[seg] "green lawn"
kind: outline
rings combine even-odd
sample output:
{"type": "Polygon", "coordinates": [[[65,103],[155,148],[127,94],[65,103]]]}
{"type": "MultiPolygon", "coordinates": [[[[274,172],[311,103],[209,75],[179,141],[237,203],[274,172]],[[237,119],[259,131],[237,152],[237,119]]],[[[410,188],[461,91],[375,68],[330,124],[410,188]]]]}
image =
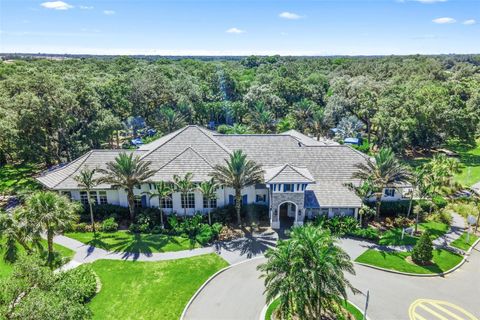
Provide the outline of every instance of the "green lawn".
{"type": "Polygon", "coordinates": [[[101,291],[93,299],[89,305],[93,313],[95,319],[178,319],[187,303],[200,286],[214,273],[228,265],[222,258],[215,254],[210,254],[190,258],[157,262],[140,262],[109,260],[98,260],[92,263],[93,270],[97,273],[101,280],[102,286],[101,291]]]}
{"type": "MultiPolygon", "coordinates": [[[[415,245],[419,238],[417,237],[413,237],[405,233],[403,241],[401,237],[402,233],[402,228],[396,228],[387,231],[382,235],[379,241],[379,245],[415,245]]],[[[436,239],[441,236],[442,236],[448,231],[449,227],[447,224],[442,223],[433,221],[428,222],[420,223],[418,229],[423,231],[428,230],[431,236],[432,240],[436,239]]]]}
{"type": "Polygon", "coordinates": [[[199,246],[199,243],[192,243],[190,239],[176,236],[171,236],[155,234],[133,234],[126,231],[119,231],[111,233],[98,232],[95,237],[92,232],[77,232],[67,233],[64,235],[77,240],[83,243],[92,245],[96,247],[111,251],[122,252],[142,253],[165,252],[178,251],[191,249],[199,246]]]}
{"type": "Polygon", "coordinates": [[[444,249],[435,249],[433,252],[433,260],[434,264],[427,266],[423,266],[415,265],[406,261],[405,258],[412,254],[409,252],[387,252],[370,249],[359,256],[355,261],[375,266],[398,271],[410,273],[425,274],[431,274],[444,272],[452,268],[462,261],[462,257],[461,256],[444,249]]]}
{"type": "MultiPolygon", "coordinates": [[[[344,305],[347,311],[351,313],[356,320],[363,320],[363,314],[354,306],[349,302],[347,300],[344,305]]],[[[271,320],[274,311],[279,307],[280,303],[280,299],[278,298],[274,300],[273,300],[268,307],[265,314],[265,320],[271,320]]]]}
{"type": "MultiPolygon", "coordinates": [[[[13,267],[12,264],[6,263],[3,259],[3,255],[4,251],[0,246],[0,278],[7,276],[11,273],[13,267]]],[[[62,257],[72,258],[74,254],[74,251],[60,245],[54,244],[54,250],[58,252],[59,252],[62,257]]],[[[20,254],[24,254],[24,249],[19,244],[18,249],[20,254]]],[[[42,244],[46,251],[47,245],[46,240],[41,240],[42,244]]]]}
{"type": "Polygon", "coordinates": [[[470,186],[480,181],[480,140],[477,140],[476,146],[467,145],[456,142],[449,143],[448,148],[460,154],[460,161],[462,164],[462,172],[455,176],[455,180],[465,186],[470,186]]]}
{"type": "Polygon", "coordinates": [[[35,190],[39,188],[39,185],[33,177],[37,173],[39,172],[39,169],[34,166],[28,165],[20,165],[18,166],[6,165],[4,166],[0,166],[0,194],[5,193],[14,193],[27,190],[35,190]]]}
{"type": "Polygon", "coordinates": [[[467,234],[465,231],[457,240],[453,241],[450,245],[452,246],[460,249],[466,251],[476,242],[479,237],[471,233],[469,237],[469,241],[467,243],[467,234]]]}

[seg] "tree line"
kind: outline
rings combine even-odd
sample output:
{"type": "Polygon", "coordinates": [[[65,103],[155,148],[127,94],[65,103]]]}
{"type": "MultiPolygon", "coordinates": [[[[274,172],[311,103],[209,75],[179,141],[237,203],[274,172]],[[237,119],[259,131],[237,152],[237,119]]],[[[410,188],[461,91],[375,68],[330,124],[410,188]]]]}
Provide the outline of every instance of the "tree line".
{"type": "Polygon", "coordinates": [[[161,133],[167,133],[188,124],[208,125],[213,122],[226,132],[241,133],[259,133],[280,132],[293,129],[318,136],[324,135],[333,127],[350,128],[351,134],[360,133],[376,148],[389,147],[399,154],[410,149],[427,149],[441,145],[451,138],[472,143],[478,133],[480,112],[480,56],[462,56],[336,57],[323,58],[267,57],[250,57],[228,60],[163,59],[149,60],[124,57],[108,59],[89,58],[56,60],[36,59],[22,59],[0,63],[0,163],[32,162],[48,166],[73,159],[90,149],[116,146],[115,142],[132,117],[142,117],[148,126],[155,128],[161,133]]]}

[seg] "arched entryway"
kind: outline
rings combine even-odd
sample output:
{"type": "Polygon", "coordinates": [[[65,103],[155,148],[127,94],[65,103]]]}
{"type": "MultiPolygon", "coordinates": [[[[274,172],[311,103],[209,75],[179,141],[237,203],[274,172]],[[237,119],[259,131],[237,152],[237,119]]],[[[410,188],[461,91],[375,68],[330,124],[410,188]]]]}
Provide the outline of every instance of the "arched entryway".
{"type": "Polygon", "coordinates": [[[293,202],[288,201],[281,203],[278,207],[279,216],[280,224],[280,228],[289,228],[294,224],[295,220],[296,213],[298,208],[296,204],[293,202]]]}

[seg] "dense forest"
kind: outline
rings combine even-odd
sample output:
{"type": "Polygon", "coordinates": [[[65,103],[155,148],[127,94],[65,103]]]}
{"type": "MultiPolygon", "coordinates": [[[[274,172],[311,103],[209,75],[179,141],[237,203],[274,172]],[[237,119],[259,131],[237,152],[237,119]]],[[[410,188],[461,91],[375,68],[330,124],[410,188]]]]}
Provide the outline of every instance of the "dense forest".
{"type": "Polygon", "coordinates": [[[115,147],[121,133],[135,125],[134,120],[140,117],[160,134],[169,132],[187,124],[220,125],[219,131],[235,133],[257,133],[280,132],[293,128],[312,135],[321,136],[328,134],[331,128],[339,128],[344,137],[362,135],[372,148],[388,146],[400,154],[414,150],[425,150],[440,146],[452,139],[472,143],[479,132],[480,112],[480,56],[456,56],[340,57],[297,58],[291,57],[248,57],[236,59],[146,59],[123,57],[104,59],[89,58],[49,59],[25,59],[7,60],[0,63],[0,163],[29,162],[48,166],[73,159],[92,148],[115,147]]]}

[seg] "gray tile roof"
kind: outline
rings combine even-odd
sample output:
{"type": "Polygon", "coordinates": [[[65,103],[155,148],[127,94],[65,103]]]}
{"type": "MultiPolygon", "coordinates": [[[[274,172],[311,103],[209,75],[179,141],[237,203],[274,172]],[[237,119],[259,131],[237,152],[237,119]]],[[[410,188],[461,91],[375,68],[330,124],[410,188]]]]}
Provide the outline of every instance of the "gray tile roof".
{"type": "Polygon", "coordinates": [[[264,179],[266,183],[312,183],[315,181],[313,177],[307,168],[302,168],[291,166],[290,164],[286,164],[282,166],[269,168],[265,169],[264,179]]]}
{"type": "MultiPolygon", "coordinates": [[[[169,180],[175,174],[183,175],[187,172],[193,172],[195,181],[206,180],[216,164],[223,164],[233,150],[241,149],[246,153],[248,158],[260,164],[266,172],[265,178],[273,179],[275,170],[278,171],[275,179],[296,179],[299,175],[315,181],[306,188],[312,190],[321,206],[358,206],[362,203],[354,193],[346,188],[344,184],[352,181],[351,176],[356,169],[355,164],[366,161],[367,156],[348,146],[320,144],[315,140],[295,131],[282,134],[248,135],[222,135],[197,126],[188,126],[163,137],[134,151],[116,150],[94,150],[63,167],[46,173],[38,177],[39,181],[49,188],[58,190],[65,189],[77,189],[77,184],[73,177],[85,166],[104,168],[107,162],[112,161],[121,152],[133,152],[138,155],[144,160],[152,162],[151,169],[158,170],[151,180],[169,180]],[[283,167],[283,172],[278,170],[283,167]]],[[[97,188],[105,188],[110,187],[101,185],[97,188]]]]}

